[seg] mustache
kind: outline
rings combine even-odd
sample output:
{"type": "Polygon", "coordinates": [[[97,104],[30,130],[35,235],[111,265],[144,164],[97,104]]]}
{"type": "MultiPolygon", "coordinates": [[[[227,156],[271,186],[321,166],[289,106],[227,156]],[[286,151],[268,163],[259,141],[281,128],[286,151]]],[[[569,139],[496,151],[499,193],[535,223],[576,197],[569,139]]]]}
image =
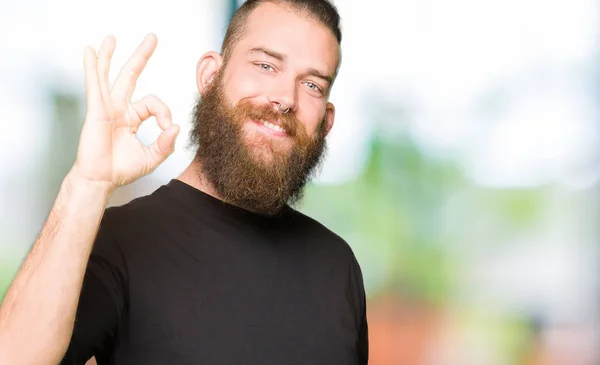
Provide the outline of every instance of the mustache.
{"type": "Polygon", "coordinates": [[[275,110],[272,106],[267,104],[257,105],[246,102],[241,102],[236,108],[236,115],[239,112],[240,121],[249,119],[261,121],[262,120],[276,124],[282,127],[290,137],[299,137],[304,139],[309,138],[303,124],[299,121],[293,113],[289,113],[283,114],[275,110]]]}

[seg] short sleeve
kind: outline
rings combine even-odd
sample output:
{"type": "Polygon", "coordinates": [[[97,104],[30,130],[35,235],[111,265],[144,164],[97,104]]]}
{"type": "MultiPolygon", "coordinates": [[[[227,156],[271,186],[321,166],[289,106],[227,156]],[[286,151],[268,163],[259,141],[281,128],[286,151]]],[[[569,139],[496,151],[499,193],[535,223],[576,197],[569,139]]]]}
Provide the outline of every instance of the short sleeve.
{"type": "Polygon", "coordinates": [[[368,328],[366,313],[366,304],[365,302],[363,313],[359,332],[357,349],[359,361],[359,364],[363,365],[364,364],[368,364],[369,354],[368,328]]]}
{"type": "Polygon", "coordinates": [[[353,278],[355,286],[355,291],[357,295],[357,308],[356,312],[358,327],[358,338],[356,346],[359,364],[368,364],[369,356],[368,324],[367,319],[367,309],[366,296],[362,272],[359,264],[355,257],[353,257],[353,278]]]}
{"type": "Polygon", "coordinates": [[[111,353],[115,338],[122,322],[126,303],[127,272],[124,258],[114,234],[111,229],[110,207],[105,214],[99,229],[87,267],[79,300],[72,337],[67,351],[61,365],[82,365],[95,355],[100,365],[100,359],[111,353]]]}

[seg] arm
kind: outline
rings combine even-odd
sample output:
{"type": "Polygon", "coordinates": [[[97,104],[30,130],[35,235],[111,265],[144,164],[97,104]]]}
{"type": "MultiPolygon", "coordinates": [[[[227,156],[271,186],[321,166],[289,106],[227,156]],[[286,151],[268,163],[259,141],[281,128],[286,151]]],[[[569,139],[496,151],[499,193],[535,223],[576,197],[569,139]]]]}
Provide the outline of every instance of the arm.
{"type": "Polygon", "coordinates": [[[105,212],[99,227],[83,280],[73,330],[68,349],[60,365],[82,365],[93,356],[100,359],[110,358],[119,331],[123,323],[127,321],[128,315],[126,308],[128,300],[128,279],[127,264],[119,243],[119,236],[114,235],[115,220],[120,220],[119,216],[114,214],[118,209],[108,208],[105,212]]]}
{"type": "Polygon", "coordinates": [[[46,223],[9,290],[0,309],[0,364],[35,363],[35,359],[44,359],[45,362],[54,364],[59,362],[70,340],[83,277],[92,246],[104,208],[112,189],[105,184],[88,182],[77,176],[75,172],[71,172],[64,180],[53,208],[46,223]],[[31,351],[32,344],[40,344],[39,352],[31,351]]]}
{"type": "Polygon", "coordinates": [[[137,80],[156,46],[156,38],[152,35],[146,38],[123,68],[111,90],[108,81],[109,65],[115,45],[114,37],[106,37],[97,57],[92,47],[86,47],[84,58],[87,112],[75,164],[64,180],[54,206],[39,236],[13,282],[0,309],[0,364],[56,364],[61,361],[71,338],[82,282],[90,253],[107,200],[114,188],[131,182],[155,169],[173,150],[178,127],[170,122],[172,116],[167,106],[152,95],[132,104],[130,100],[137,80]],[[137,138],[135,134],[141,123],[153,115],[163,131],[152,145],[146,147],[137,138]]]}

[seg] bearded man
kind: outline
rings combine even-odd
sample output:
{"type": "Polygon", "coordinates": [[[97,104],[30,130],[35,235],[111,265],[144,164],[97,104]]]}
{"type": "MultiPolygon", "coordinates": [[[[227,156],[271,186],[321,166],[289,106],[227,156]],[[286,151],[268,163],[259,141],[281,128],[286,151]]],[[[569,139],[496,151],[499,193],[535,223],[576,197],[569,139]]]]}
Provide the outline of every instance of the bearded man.
{"type": "Polygon", "coordinates": [[[0,364],[83,364],[94,356],[99,364],[367,364],[368,349],[365,295],[360,267],[347,243],[322,225],[293,208],[322,159],[327,135],[333,126],[335,109],[328,99],[340,65],[340,18],[334,6],[327,0],[248,0],[238,9],[230,23],[221,52],[207,52],[198,62],[196,78],[200,97],[193,113],[191,140],[197,151],[192,164],[179,176],[150,194],[118,207],[104,208],[113,190],[154,170],[173,150],[179,127],[172,123],[169,108],[154,95],[131,104],[136,81],[156,46],[156,37],[149,34],[123,68],[111,89],[108,84],[108,71],[115,44],[114,37],[107,37],[97,53],[89,46],[84,54],[87,112],[75,165],[65,178],[49,218],[14,281],[0,310],[0,364]],[[146,147],[134,136],[140,124],[153,115],[163,130],[155,143],[146,147]]]}

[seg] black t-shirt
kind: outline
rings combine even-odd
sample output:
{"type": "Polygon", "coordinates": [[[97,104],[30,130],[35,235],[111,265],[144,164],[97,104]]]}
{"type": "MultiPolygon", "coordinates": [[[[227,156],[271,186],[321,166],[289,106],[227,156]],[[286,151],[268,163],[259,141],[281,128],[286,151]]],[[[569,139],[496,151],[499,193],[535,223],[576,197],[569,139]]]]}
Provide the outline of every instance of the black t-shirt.
{"type": "Polygon", "coordinates": [[[352,251],[345,241],[314,220],[288,207],[277,217],[266,217],[243,210],[212,197],[178,180],[173,180],[151,194],[119,207],[108,208],[104,215],[88,265],[80,298],[72,340],[62,364],[83,364],[94,355],[99,364],[261,364],[351,365],[368,363],[368,344],[365,296],[361,271],[352,251]]]}

